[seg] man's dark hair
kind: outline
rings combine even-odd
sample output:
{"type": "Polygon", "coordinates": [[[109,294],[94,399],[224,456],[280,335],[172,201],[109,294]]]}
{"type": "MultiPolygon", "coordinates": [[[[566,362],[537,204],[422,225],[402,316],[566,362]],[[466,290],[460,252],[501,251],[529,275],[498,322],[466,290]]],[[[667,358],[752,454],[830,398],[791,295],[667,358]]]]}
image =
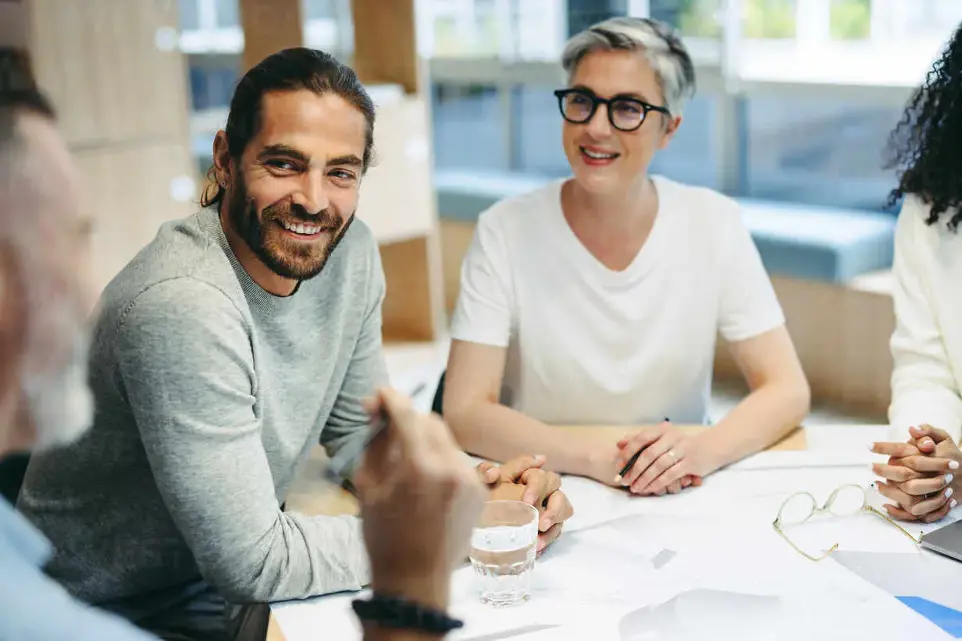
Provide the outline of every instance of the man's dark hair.
{"type": "Polygon", "coordinates": [[[934,224],[944,216],[949,229],[955,230],[962,221],[962,128],[962,26],[956,31],[929,72],[924,82],[914,93],[889,141],[890,158],[887,167],[897,169],[900,184],[890,194],[889,205],[893,205],[902,197],[911,194],[916,195],[930,207],[927,224],[934,224]]]}
{"type": "Polygon", "coordinates": [[[0,47],[0,108],[5,108],[11,111],[24,110],[33,112],[51,119],[55,119],[55,112],[51,104],[38,88],[32,70],[28,54],[23,50],[6,47],[0,47]]]}
{"type": "MultiPolygon", "coordinates": [[[[367,169],[373,162],[373,136],[375,109],[373,102],[353,70],[325,52],[308,48],[290,48],[271,55],[249,70],[239,82],[234,92],[225,129],[231,159],[239,160],[250,141],[260,131],[263,97],[267,92],[280,91],[309,90],[319,95],[333,93],[343,98],[362,112],[367,122],[363,169],[367,169]]],[[[213,165],[208,172],[209,183],[200,202],[205,207],[220,205],[226,191],[217,183],[213,165]]]]}

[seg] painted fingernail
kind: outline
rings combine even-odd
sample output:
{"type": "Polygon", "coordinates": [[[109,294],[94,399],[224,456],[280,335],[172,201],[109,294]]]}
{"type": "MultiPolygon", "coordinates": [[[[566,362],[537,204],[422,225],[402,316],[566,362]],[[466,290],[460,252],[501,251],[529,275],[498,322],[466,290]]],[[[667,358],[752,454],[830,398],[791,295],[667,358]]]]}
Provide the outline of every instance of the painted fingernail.
{"type": "Polygon", "coordinates": [[[958,469],[960,465],[958,461],[953,460],[949,462],[948,467],[953,470],[958,469]]]}
{"type": "Polygon", "coordinates": [[[868,449],[871,451],[874,451],[876,444],[875,442],[871,442],[869,445],[868,449]]]}
{"type": "Polygon", "coordinates": [[[949,484],[953,480],[954,476],[953,474],[947,474],[944,476],[944,480],[945,484],[949,484]]]}
{"type": "Polygon", "coordinates": [[[950,503],[950,509],[953,508],[957,506],[957,501],[954,499],[952,499],[950,503]]]}
{"type": "Polygon", "coordinates": [[[621,484],[622,482],[622,476],[619,474],[614,477],[614,484],[621,484]]]}
{"type": "Polygon", "coordinates": [[[953,492],[954,492],[952,488],[948,488],[945,492],[943,496],[948,497],[952,496],[953,492]]]}

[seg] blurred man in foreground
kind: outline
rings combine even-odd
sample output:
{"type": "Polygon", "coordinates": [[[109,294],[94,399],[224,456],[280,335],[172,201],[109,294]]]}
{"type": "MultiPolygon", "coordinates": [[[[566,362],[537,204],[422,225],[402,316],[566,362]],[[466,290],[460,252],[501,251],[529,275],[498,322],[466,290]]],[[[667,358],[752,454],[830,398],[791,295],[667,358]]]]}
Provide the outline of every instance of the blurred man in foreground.
{"type": "MultiPolygon", "coordinates": [[[[91,422],[92,404],[86,380],[84,320],[88,305],[87,260],[89,225],[78,210],[78,180],[68,152],[57,132],[51,107],[32,85],[24,60],[14,51],[0,49],[0,65],[5,71],[0,88],[0,314],[0,459],[35,448],[46,449],[76,440],[91,422]]],[[[0,638],[21,641],[147,641],[150,637],[127,622],[99,612],[71,598],[63,588],[43,575],[42,567],[51,554],[50,544],[4,499],[0,497],[0,638]]]]}

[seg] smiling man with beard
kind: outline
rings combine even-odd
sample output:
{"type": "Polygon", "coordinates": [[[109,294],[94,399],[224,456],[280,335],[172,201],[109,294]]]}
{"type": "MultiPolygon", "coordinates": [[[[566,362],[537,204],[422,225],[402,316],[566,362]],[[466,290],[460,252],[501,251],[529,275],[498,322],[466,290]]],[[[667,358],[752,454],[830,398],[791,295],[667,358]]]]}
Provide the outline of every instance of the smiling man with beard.
{"type": "MultiPolygon", "coordinates": [[[[233,635],[243,609],[232,604],[274,601],[360,588],[370,577],[358,520],[350,517],[310,517],[282,512],[281,505],[299,465],[319,441],[332,454],[365,435],[369,418],[361,401],[387,380],[381,350],[381,306],[385,285],[376,242],[364,222],[353,220],[362,175],[372,160],[374,105],[353,72],[324,52],[292,48],[271,56],[245,74],[233,95],[228,122],[214,142],[213,186],[196,216],[168,223],[104,290],[90,345],[90,380],[97,405],[92,429],[73,445],[32,458],[18,506],[58,549],[47,572],[79,598],[107,608],[168,639],[223,639],[233,635]]],[[[139,215],[134,199],[129,215],[139,215]]]]}

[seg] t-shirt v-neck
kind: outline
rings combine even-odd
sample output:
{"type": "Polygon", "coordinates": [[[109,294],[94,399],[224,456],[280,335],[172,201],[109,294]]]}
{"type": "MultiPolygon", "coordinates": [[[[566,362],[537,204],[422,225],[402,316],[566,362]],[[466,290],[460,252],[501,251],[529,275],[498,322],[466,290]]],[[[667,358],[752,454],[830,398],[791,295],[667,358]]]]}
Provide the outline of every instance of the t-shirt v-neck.
{"type": "Polygon", "coordinates": [[[658,263],[658,259],[664,245],[663,240],[665,227],[670,224],[662,213],[668,210],[664,201],[670,197],[668,186],[654,176],[652,182],[658,194],[658,210],[647,238],[626,268],[622,270],[615,270],[608,267],[587,248],[571,227],[565,217],[562,201],[562,189],[567,180],[558,180],[553,186],[553,209],[548,212],[554,234],[569,254],[594,279],[604,285],[619,286],[640,281],[658,263]]]}

